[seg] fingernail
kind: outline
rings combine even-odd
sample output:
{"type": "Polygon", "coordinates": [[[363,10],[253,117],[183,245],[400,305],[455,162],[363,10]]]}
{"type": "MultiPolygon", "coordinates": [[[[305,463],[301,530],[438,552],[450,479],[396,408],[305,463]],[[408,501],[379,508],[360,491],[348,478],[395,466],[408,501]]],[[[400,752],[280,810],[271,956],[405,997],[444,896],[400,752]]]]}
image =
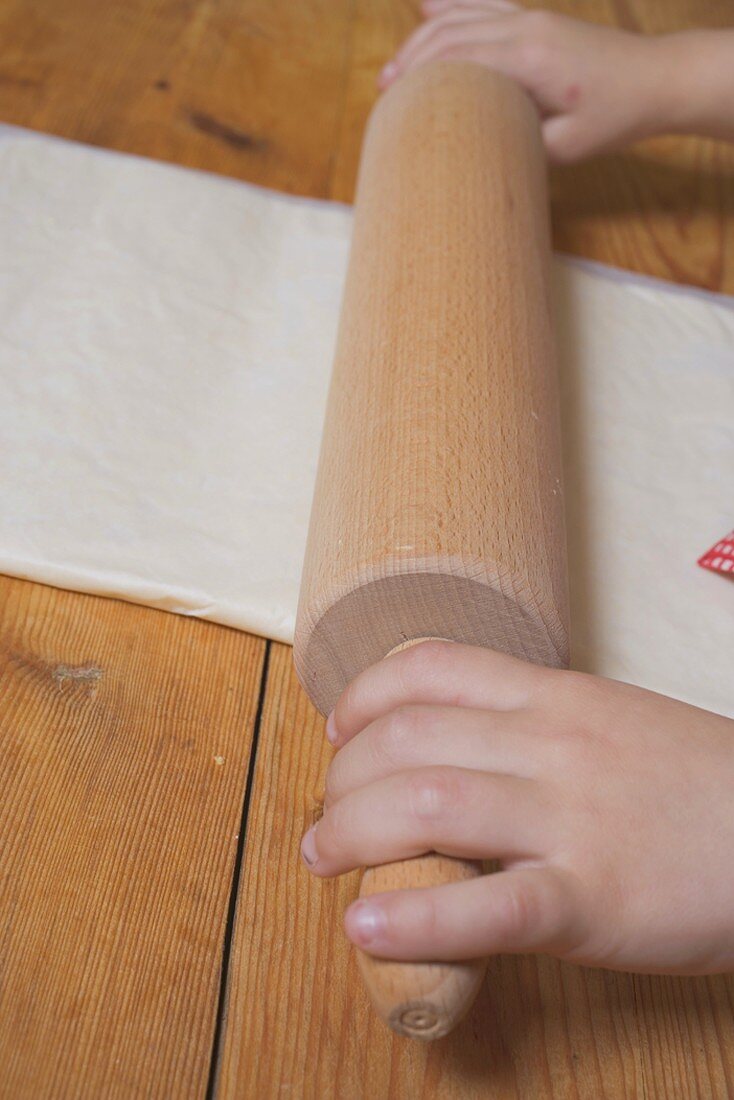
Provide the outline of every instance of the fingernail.
{"type": "Polygon", "coordinates": [[[326,722],[326,734],[327,738],[332,745],[336,745],[338,738],[338,733],[335,722],[334,713],[333,710],[329,715],[326,722]]]}
{"type": "Polygon", "coordinates": [[[382,83],[390,82],[397,75],[398,69],[397,65],[393,62],[388,62],[383,68],[380,74],[380,79],[382,83]]]}
{"type": "Polygon", "coordinates": [[[351,938],[359,945],[366,946],[373,942],[384,930],[386,925],[386,917],[383,908],[371,901],[359,900],[348,909],[346,916],[347,930],[351,938]]]}
{"type": "Polygon", "coordinates": [[[304,836],[301,843],[301,855],[305,862],[309,867],[313,867],[317,863],[318,857],[315,836],[316,827],[312,826],[304,836]]]}

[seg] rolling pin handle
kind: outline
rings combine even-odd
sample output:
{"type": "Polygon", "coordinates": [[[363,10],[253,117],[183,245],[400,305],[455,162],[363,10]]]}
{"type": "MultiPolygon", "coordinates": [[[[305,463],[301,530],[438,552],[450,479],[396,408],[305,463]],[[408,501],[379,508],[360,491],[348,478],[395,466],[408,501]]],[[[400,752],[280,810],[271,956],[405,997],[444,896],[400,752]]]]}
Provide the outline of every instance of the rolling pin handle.
{"type": "MultiPolygon", "coordinates": [[[[470,1009],[481,986],[486,968],[486,960],[473,960],[463,963],[406,963],[380,959],[358,950],[359,965],[372,1003],[379,1015],[399,1035],[429,1042],[448,1033],[470,1009]]],[[[432,887],[472,878],[482,873],[481,863],[458,859],[435,853],[365,870],[359,897],[397,889],[432,887]]],[[[446,640],[432,636],[408,640],[392,648],[386,657],[427,641],[446,640]]]]}

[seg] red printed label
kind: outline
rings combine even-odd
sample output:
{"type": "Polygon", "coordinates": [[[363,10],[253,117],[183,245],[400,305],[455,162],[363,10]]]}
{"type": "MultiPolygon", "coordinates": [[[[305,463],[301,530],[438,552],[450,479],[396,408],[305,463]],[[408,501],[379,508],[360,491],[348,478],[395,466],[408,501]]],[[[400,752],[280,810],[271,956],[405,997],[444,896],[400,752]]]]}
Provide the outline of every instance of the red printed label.
{"type": "Polygon", "coordinates": [[[717,572],[734,574],[734,530],[717,543],[698,560],[699,565],[710,570],[717,572]]]}

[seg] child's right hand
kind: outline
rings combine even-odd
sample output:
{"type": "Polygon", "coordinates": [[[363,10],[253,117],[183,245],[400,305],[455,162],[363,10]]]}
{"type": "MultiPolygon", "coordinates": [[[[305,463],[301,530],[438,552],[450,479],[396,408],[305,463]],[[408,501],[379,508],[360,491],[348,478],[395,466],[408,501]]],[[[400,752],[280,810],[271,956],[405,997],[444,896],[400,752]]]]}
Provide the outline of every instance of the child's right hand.
{"type": "Polygon", "coordinates": [[[436,851],[461,858],[499,860],[501,871],[462,882],[375,894],[354,903],[346,913],[347,934],[359,947],[378,957],[406,960],[475,958],[500,952],[544,952],[582,964],[653,973],[700,974],[734,971],[734,721],[630,685],[587,675],[539,667],[495,651],[433,640],[394,654],[363,671],[344,691],[325,729],[337,752],[327,772],[324,816],[305,835],[301,852],[312,874],[327,877],[436,851]]]}
{"type": "Polygon", "coordinates": [[[563,15],[542,11],[528,11],[507,0],[425,0],[423,7],[426,19],[383,70],[379,82],[384,89],[412,68],[432,60],[461,60],[479,62],[518,81],[531,95],[541,112],[544,140],[549,155],[554,161],[567,162],[617,147],[660,131],[670,86],[681,75],[671,71],[671,45],[678,36],[650,37],[582,22],[563,15]]]}

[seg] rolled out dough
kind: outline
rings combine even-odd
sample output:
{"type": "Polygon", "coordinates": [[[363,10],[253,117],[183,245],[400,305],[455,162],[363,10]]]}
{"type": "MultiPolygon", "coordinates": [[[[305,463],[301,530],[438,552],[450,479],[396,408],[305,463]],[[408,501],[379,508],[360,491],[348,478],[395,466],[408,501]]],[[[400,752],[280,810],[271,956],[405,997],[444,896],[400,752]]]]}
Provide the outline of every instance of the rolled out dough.
{"type": "MultiPolygon", "coordinates": [[[[0,418],[1,448],[0,571],[68,588],[130,600],[291,641],[309,510],[350,232],[350,211],[338,205],[273,194],[242,183],[6,128],[0,136],[0,418]]],[[[731,657],[734,583],[696,567],[696,557],[731,527],[734,456],[734,312],[732,301],[557,257],[554,268],[561,372],[572,601],[573,665],[636,683],[724,712],[732,711],[731,657]]]]}

